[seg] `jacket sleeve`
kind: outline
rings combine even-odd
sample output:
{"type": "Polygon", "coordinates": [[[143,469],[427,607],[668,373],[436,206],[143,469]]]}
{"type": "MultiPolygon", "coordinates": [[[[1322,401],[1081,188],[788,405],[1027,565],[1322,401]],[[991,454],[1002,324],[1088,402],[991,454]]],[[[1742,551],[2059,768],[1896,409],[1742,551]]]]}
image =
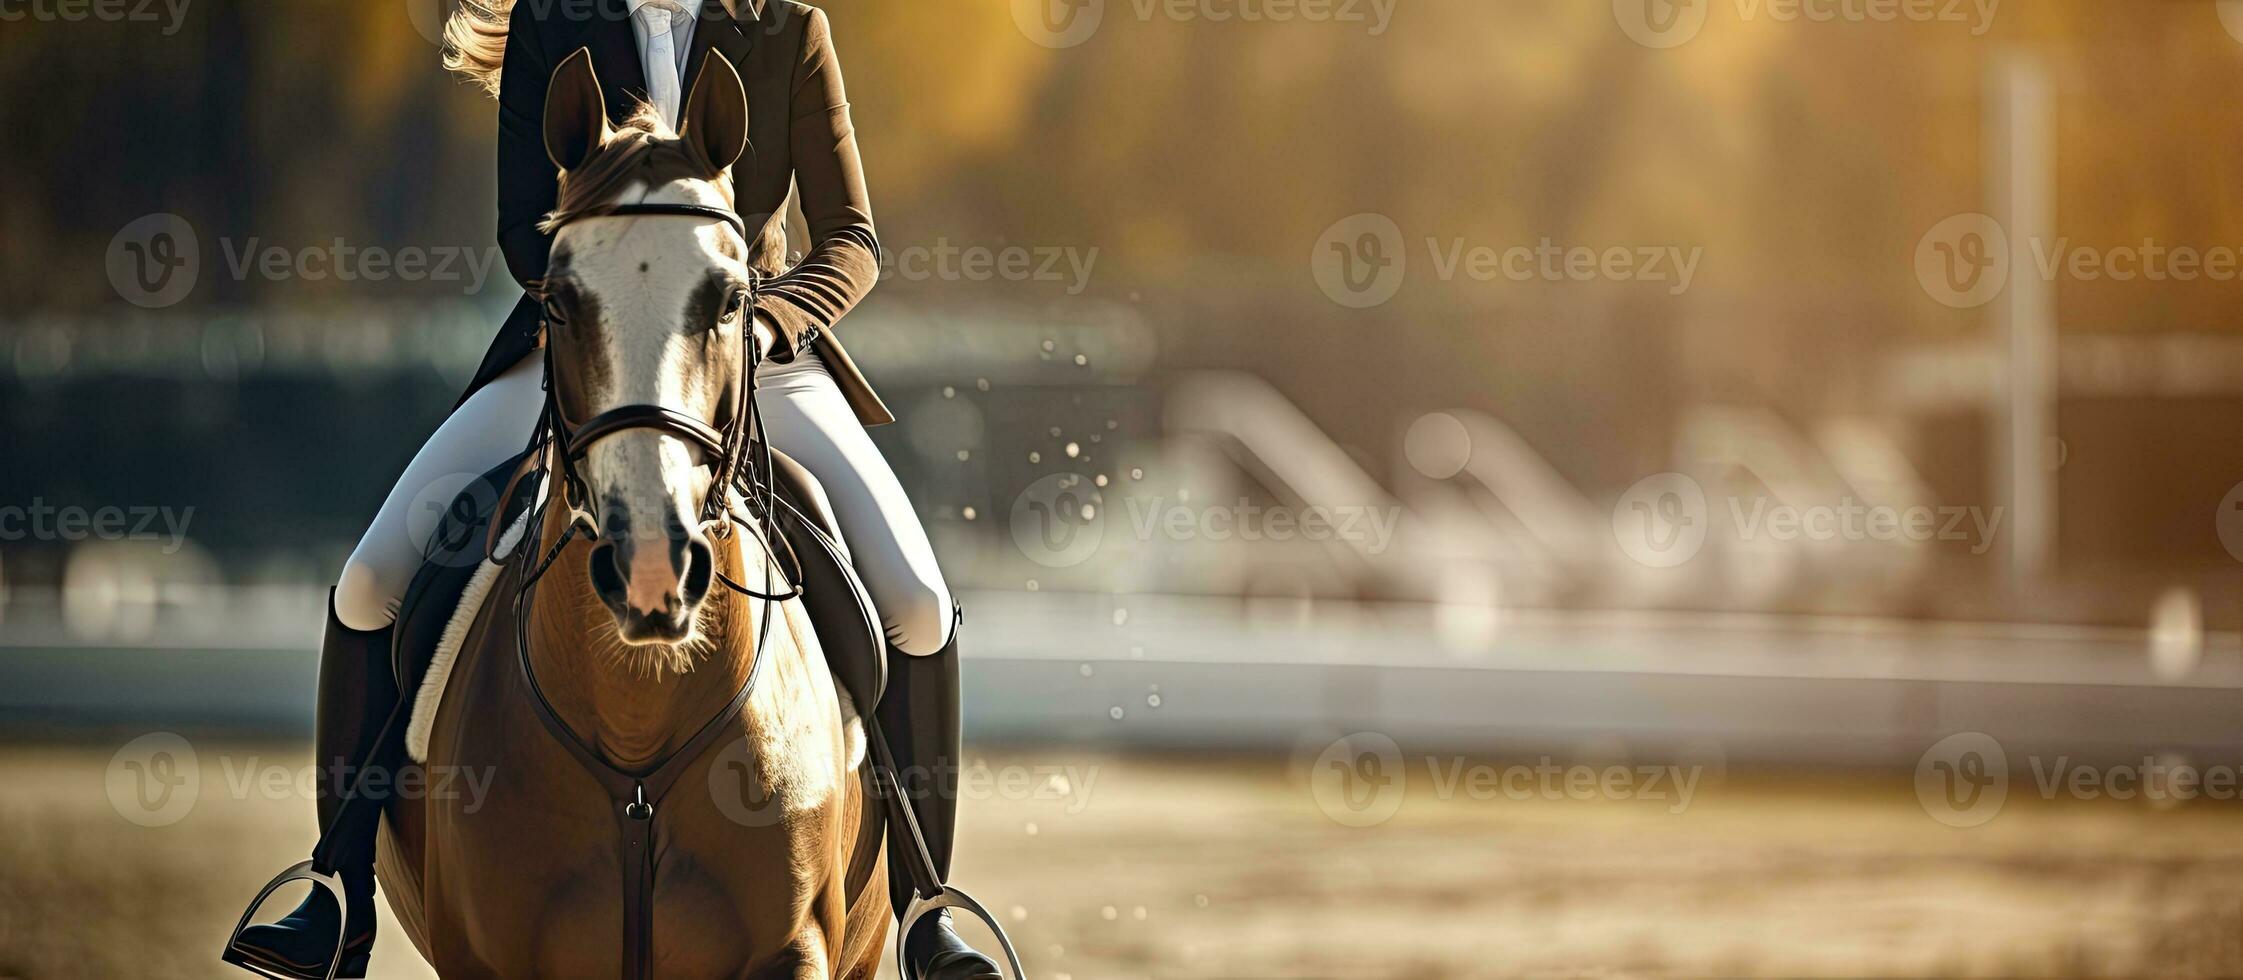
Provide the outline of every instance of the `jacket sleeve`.
{"type": "Polygon", "coordinates": [[[841,73],[825,12],[813,8],[809,14],[800,62],[794,69],[789,117],[789,140],[802,207],[812,245],[803,261],[762,288],[756,308],[778,327],[773,358],[790,361],[805,332],[812,327],[829,332],[877,283],[879,249],[841,73]]]}
{"type": "Polygon", "coordinates": [[[534,4],[519,4],[511,16],[498,101],[497,186],[498,210],[497,240],[513,278],[526,287],[546,274],[552,238],[536,228],[537,224],[557,205],[558,171],[546,153],[542,131],[545,102],[551,71],[541,43],[534,4]]]}

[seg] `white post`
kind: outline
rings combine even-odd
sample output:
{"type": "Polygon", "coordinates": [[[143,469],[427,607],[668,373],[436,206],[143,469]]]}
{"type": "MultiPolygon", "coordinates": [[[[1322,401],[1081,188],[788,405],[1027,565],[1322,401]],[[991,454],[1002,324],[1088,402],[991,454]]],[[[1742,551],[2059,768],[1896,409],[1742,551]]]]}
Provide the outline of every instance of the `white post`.
{"type": "Polygon", "coordinates": [[[2057,379],[2056,283],[2040,274],[2033,243],[2049,247],[2056,239],[2054,131],[2055,93],[2045,67],[2031,54],[2010,52],[1996,55],[1990,70],[1987,109],[1987,197],[1993,217],[2008,235],[2010,270],[2006,291],[1992,307],[1993,341],[2002,376],[1995,390],[1990,461],[1995,500],[2008,509],[2002,524],[2009,536],[2006,573],[2009,588],[2022,591],[2043,579],[2056,560],[2057,507],[2056,438],[2057,379]]]}

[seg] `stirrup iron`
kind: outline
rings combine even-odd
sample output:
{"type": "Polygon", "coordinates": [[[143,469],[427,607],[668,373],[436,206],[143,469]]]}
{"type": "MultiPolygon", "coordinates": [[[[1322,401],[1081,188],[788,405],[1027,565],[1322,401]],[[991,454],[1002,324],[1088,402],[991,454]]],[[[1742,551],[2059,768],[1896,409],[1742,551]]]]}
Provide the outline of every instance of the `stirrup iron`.
{"type": "Polygon", "coordinates": [[[876,721],[868,718],[867,742],[872,746],[872,761],[877,785],[888,802],[890,833],[901,835],[908,866],[901,870],[912,878],[914,898],[901,918],[896,934],[895,957],[902,980],[922,980],[906,954],[906,943],[919,920],[952,908],[962,910],[981,920],[992,931],[1009,967],[1012,980],[1025,980],[1026,976],[1012,941],[993,914],[967,892],[942,880],[920,829],[909,798],[903,791],[894,762],[876,721]]]}
{"type": "Polygon", "coordinates": [[[898,930],[895,951],[899,972],[904,980],[923,980],[905,955],[905,943],[918,922],[927,917],[951,909],[963,910],[984,922],[991,930],[1004,956],[1013,980],[1025,980],[1026,976],[1012,942],[994,916],[971,895],[954,886],[943,884],[935,896],[917,895],[903,917],[898,930]]]}
{"type": "Polygon", "coordinates": [[[344,884],[338,873],[319,871],[312,860],[305,860],[283,871],[264,887],[250,904],[230,935],[222,957],[224,961],[270,980],[299,980],[295,975],[278,972],[252,959],[239,944],[242,933],[253,925],[252,920],[273,894],[284,886],[297,881],[306,881],[328,892],[338,909],[335,951],[324,976],[328,980],[337,977],[344,959],[349,927],[348,906],[344,884]]]}

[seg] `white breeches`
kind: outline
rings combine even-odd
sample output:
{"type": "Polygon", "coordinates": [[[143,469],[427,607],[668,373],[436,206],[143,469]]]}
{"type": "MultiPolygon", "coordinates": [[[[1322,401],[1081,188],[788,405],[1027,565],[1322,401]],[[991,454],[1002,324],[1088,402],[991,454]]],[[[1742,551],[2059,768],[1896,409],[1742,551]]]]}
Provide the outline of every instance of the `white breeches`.
{"type": "MultiPolygon", "coordinates": [[[[845,542],[883,621],[889,643],[912,656],[934,654],[949,642],[952,600],[925,532],[905,491],[812,349],[788,364],[765,363],[758,377],[758,408],[771,445],[797,460],[818,479],[841,525],[845,542]]],[[[423,562],[423,548],[439,513],[459,487],[522,449],[543,405],[542,362],[533,355],[478,390],[443,423],[408,466],[349,559],[336,587],[336,613],[344,625],[357,630],[381,629],[395,619],[403,593],[423,562]]]]}

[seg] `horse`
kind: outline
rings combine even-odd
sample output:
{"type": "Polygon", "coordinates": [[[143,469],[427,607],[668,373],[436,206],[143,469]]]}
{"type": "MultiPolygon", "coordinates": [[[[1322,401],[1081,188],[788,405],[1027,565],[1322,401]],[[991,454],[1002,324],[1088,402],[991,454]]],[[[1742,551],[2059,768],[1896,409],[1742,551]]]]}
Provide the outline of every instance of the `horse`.
{"type": "Polygon", "coordinates": [[[871,977],[891,918],[879,818],[866,761],[866,733],[822,652],[776,542],[768,463],[756,473],[753,432],[750,243],[723,176],[747,149],[747,98],[737,73],[717,57],[698,75],[675,133],[651,110],[611,127],[587,51],[554,72],[544,122],[546,148],[564,175],[546,298],[547,417],[529,455],[541,500],[493,549],[507,556],[457,650],[425,738],[425,791],[387,804],[375,869],[382,891],[419,952],[444,976],[871,977]],[[480,795],[433,791],[449,774],[488,780],[480,795]]]}

